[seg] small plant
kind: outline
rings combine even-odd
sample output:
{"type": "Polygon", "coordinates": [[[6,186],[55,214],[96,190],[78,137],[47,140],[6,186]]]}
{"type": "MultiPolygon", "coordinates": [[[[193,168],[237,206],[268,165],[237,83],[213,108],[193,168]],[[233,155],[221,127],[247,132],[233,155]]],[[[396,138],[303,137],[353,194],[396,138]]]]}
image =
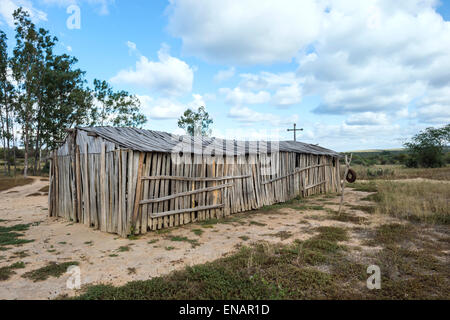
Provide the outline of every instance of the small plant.
{"type": "Polygon", "coordinates": [[[127,269],[128,271],[128,275],[135,274],[137,273],[136,268],[132,267],[128,267],[127,269]]]}
{"type": "Polygon", "coordinates": [[[0,246],[9,245],[19,245],[35,241],[33,240],[23,239],[19,238],[23,236],[23,234],[18,232],[20,232],[25,231],[29,229],[30,224],[20,224],[16,225],[7,227],[3,226],[0,226],[0,246]]]}
{"type": "Polygon", "coordinates": [[[153,244],[159,241],[159,239],[153,239],[147,242],[149,244],[153,244]]]}
{"type": "Polygon", "coordinates": [[[187,237],[174,236],[168,239],[172,240],[170,241],[183,242],[189,242],[193,248],[194,248],[200,245],[198,242],[198,240],[192,239],[187,238],[187,237]]]}
{"type": "Polygon", "coordinates": [[[244,241],[246,241],[250,239],[248,236],[240,236],[239,238],[243,240],[244,241]]]}
{"type": "Polygon", "coordinates": [[[75,261],[68,262],[62,263],[51,262],[46,266],[26,273],[21,276],[27,278],[35,282],[47,280],[50,277],[54,277],[58,278],[66,272],[68,267],[74,265],[79,265],[79,263],[75,261]]]}
{"type": "Polygon", "coordinates": [[[25,268],[25,266],[24,262],[17,262],[9,266],[3,267],[0,268],[0,281],[4,281],[9,279],[11,275],[15,274],[15,269],[25,268]]]}
{"type": "Polygon", "coordinates": [[[176,248],[172,246],[167,246],[165,249],[168,251],[174,250],[176,248]]]}
{"type": "Polygon", "coordinates": [[[255,221],[251,220],[253,221],[250,221],[249,225],[264,226],[265,226],[268,224],[262,223],[255,221]]]}
{"type": "Polygon", "coordinates": [[[130,249],[130,246],[126,245],[128,246],[120,246],[118,249],[119,252],[126,252],[130,251],[131,247],[130,249]]]}
{"type": "Polygon", "coordinates": [[[291,237],[292,235],[293,234],[289,231],[279,231],[279,232],[271,234],[265,234],[265,236],[278,237],[282,240],[282,241],[291,237]]]}
{"type": "Polygon", "coordinates": [[[192,231],[195,235],[200,236],[204,233],[204,231],[200,229],[191,229],[191,233],[192,231]]]}

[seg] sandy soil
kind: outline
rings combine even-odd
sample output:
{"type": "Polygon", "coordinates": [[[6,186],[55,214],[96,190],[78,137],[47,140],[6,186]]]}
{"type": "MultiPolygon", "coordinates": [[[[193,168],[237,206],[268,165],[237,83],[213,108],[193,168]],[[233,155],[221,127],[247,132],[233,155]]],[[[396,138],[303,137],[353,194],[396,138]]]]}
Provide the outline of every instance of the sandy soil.
{"type": "MultiPolygon", "coordinates": [[[[25,262],[26,268],[17,270],[9,280],[0,282],[0,299],[50,299],[62,294],[74,295],[76,291],[65,288],[69,274],[57,278],[51,277],[47,281],[34,282],[20,276],[26,272],[40,268],[51,262],[78,261],[81,269],[81,284],[108,283],[118,285],[134,280],[142,280],[169,273],[173,270],[183,268],[187,265],[192,265],[214,260],[235,251],[240,245],[258,241],[279,242],[288,243],[298,239],[305,239],[314,235],[314,228],[324,225],[342,226],[352,228],[356,226],[366,228],[389,221],[390,217],[382,217],[347,208],[348,212],[366,219],[362,224],[355,224],[326,219],[330,214],[323,210],[313,210],[301,211],[285,208],[276,211],[252,212],[234,215],[240,219],[232,223],[219,223],[210,228],[204,228],[196,223],[172,229],[165,233],[151,232],[135,240],[122,239],[116,235],[103,233],[86,227],[86,226],[48,218],[47,196],[26,197],[49,183],[36,178],[33,184],[15,188],[0,193],[0,219],[9,220],[1,225],[14,225],[20,223],[34,223],[25,234],[25,239],[34,239],[34,241],[6,251],[0,251],[0,267],[7,266],[18,261],[25,262]],[[197,239],[200,245],[194,248],[190,243],[169,240],[172,235],[197,239]],[[281,231],[286,231],[292,234],[289,238],[282,240],[276,234],[281,231]],[[14,252],[25,251],[29,256],[22,258],[14,258],[14,252]],[[203,233],[200,237],[193,233],[193,229],[203,229],[203,233]],[[130,250],[123,252],[118,249],[122,246],[129,246],[130,250]],[[130,272],[130,268],[135,268],[136,272],[130,272]]],[[[346,205],[367,205],[371,203],[359,200],[369,194],[346,189],[346,205]]],[[[327,208],[337,210],[339,198],[313,198],[309,204],[323,205],[327,208]]],[[[352,237],[348,245],[361,246],[358,237],[352,237]]]]}

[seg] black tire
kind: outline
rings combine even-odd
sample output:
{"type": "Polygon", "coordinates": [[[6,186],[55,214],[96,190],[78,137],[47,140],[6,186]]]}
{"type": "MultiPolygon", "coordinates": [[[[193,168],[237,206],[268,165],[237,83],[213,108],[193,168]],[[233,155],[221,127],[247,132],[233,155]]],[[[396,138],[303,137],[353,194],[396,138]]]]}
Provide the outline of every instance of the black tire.
{"type": "Polygon", "coordinates": [[[356,173],[353,169],[349,169],[346,177],[346,181],[349,183],[351,183],[355,182],[357,177],[356,173]]]}

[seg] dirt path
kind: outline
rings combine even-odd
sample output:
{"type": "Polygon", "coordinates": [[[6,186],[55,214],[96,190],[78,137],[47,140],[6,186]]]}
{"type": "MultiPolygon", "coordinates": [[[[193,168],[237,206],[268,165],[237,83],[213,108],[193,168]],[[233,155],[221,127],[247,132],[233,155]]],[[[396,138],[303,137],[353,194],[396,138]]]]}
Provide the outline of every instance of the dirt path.
{"type": "MultiPolygon", "coordinates": [[[[62,294],[74,295],[74,291],[66,288],[67,274],[57,278],[51,277],[45,281],[36,282],[20,277],[26,272],[46,266],[50,262],[78,261],[81,269],[81,284],[106,283],[118,285],[134,280],[142,280],[168,273],[176,269],[217,259],[234,251],[241,245],[257,241],[279,242],[288,243],[296,239],[304,240],[314,235],[314,228],[324,225],[365,228],[389,221],[390,217],[382,217],[351,209],[351,205],[371,205],[360,199],[369,193],[347,190],[346,195],[346,209],[358,221],[338,221],[330,219],[330,213],[323,209],[337,210],[339,198],[327,196],[308,199],[307,207],[301,210],[285,207],[276,210],[252,212],[234,215],[224,223],[202,225],[197,223],[158,232],[151,232],[135,240],[121,239],[116,235],[108,234],[62,220],[54,220],[47,217],[47,196],[26,197],[48,184],[36,178],[33,184],[19,187],[0,193],[0,219],[9,220],[0,224],[10,226],[20,223],[32,223],[29,230],[25,232],[25,238],[35,241],[0,252],[0,268],[22,260],[25,264],[25,269],[17,269],[10,279],[0,282],[0,299],[50,299],[62,294]],[[21,258],[13,256],[20,251],[24,251],[28,256],[21,258]],[[193,241],[175,241],[185,237],[193,241]]],[[[352,237],[348,245],[361,246],[358,237],[352,237]]]]}

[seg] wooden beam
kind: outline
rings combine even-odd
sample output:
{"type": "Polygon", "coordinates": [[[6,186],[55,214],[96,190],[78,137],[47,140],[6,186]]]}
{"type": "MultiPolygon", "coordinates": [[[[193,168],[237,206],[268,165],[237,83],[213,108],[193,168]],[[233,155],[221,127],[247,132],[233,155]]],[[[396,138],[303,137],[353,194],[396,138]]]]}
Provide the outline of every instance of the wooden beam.
{"type": "Polygon", "coordinates": [[[140,178],[143,180],[161,180],[165,179],[169,180],[190,181],[219,181],[237,179],[242,179],[251,177],[251,175],[230,176],[226,177],[195,177],[173,176],[168,176],[164,175],[166,176],[144,176],[140,178]]]}
{"type": "Polygon", "coordinates": [[[330,165],[326,164],[318,164],[320,165],[315,165],[302,168],[296,168],[293,172],[283,175],[279,177],[274,178],[263,182],[261,182],[262,185],[266,184],[280,180],[288,177],[297,173],[299,173],[303,171],[319,167],[328,166],[330,165]]]}
{"type": "Polygon", "coordinates": [[[94,132],[89,132],[88,131],[87,136],[98,137],[98,134],[94,132]]]}
{"type": "Polygon", "coordinates": [[[185,213],[200,211],[224,207],[224,204],[219,204],[215,205],[199,206],[194,208],[190,208],[175,210],[152,214],[151,217],[154,218],[170,215],[174,214],[185,213]]]}
{"type": "Polygon", "coordinates": [[[138,170],[137,175],[136,188],[135,197],[135,201],[133,211],[133,213],[132,223],[133,229],[136,225],[140,207],[139,205],[141,196],[141,191],[142,181],[141,177],[142,175],[144,158],[145,154],[144,152],[140,152],[139,157],[138,170]]]}
{"type": "Polygon", "coordinates": [[[222,185],[204,188],[178,193],[163,197],[151,199],[147,199],[140,201],[140,205],[145,204],[159,202],[165,201],[176,198],[204,192],[214,191],[217,190],[233,186],[233,183],[227,183],[229,184],[224,184],[222,185]]]}
{"type": "Polygon", "coordinates": [[[308,190],[309,189],[323,184],[327,182],[328,181],[321,181],[321,182],[311,185],[306,186],[304,189],[304,190],[308,190]]]}

